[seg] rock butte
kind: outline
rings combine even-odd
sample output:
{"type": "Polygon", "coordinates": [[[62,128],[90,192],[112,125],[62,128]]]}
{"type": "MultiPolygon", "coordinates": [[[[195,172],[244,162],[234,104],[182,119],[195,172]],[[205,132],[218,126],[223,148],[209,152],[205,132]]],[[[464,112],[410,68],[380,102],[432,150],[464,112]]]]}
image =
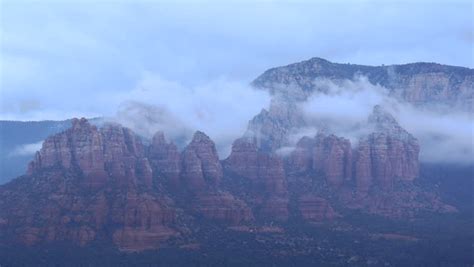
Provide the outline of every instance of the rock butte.
{"type": "MultiPolygon", "coordinates": [[[[240,138],[234,142],[231,153],[227,159],[220,161],[214,144],[208,136],[201,132],[196,132],[188,146],[180,153],[174,144],[166,141],[163,133],[157,133],[149,146],[143,145],[142,140],[130,130],[119,125],[110,125],[97,129],[84,119],[74,119],[70,129],[46,139],[43,146],[29,166],[27,174],[0,188],[1,201],[0,226],[2,236],[9,237],[25,244],[68,240],[84,245],[99,238],[107,238],[124,251],[138,251],[157,247],[169,238],[187,233],[185,224],[176,215],[185,212],[193,218],[202,218],[230,225],[257,224],[261,222],[286,222],[291,214],[290,203],[292,196],[296,196],[296,216],[305,221],[328,221],[341,217],[324,196],[304,186],[302,194],[291,191],[295,175],[307,183],[323,182],[350,208],[356,208],[385,216],[405,216],[401,209],[407,206],[385,205],[380,195],[371,195],[373,186],[402,202],[407,193],[395,192],[392,185],[398,181],[410,182],[418,175],[418,145],[416,139],[398,126],[393,118],[379,107],[375,107],[369,122],[374,124],[375,131],[362,140],[357,148],[353,150],[349,141],[341,137],[319,133],[314,138],[303,137],[289,157],[284,159],[273,153],[259,149],[253,138],[240,138]],[[349,201],[342,188],[349,188],[353,195],[349,201]]],[[[422,204],[425,209],[431,206],[440,212],[447,208],[433,195],[430,201],[422,204]]]]}
{"type": "Polygon", "coordinates": [[[367,122],[372,132],[362,136],[355,145],[345,138],[324,132],[301,138],[292,152],[286,157],[279,156],[278,149],[287,145],[291,129],[307,125],[295,103],[305,100],[311,93],[314,77],[332,77],[336,80],[350,79],[357,73],[365,74],[371,82],[387,85],[392,95],[413,103],[422,105],[435,100],[469,109],[472,98],[472,70],[459,68],[451,80],[447,78],[453,70],[441,65],[431,64],[373,67],[336,64],[318,58],[303,62],[269,70],[253,82],[255,86],[268,89],[274,94],[283,93],[285,101],[275,97],[268,111],[264,110],[250,121],[247,132],[233,143],[231,154],[225,160],[219,160],[214,142],[205,133],[197,132],[182,152],[160,132],[155,134],[149,145],[144,145],[141,138],[128,129],[116,124],[107,125],[99,129],[92,125],[85,119],[74,119],[71,128],[46,139],[42,147],[28,167],[28,173],[0,187],[0,239],[31,245],[44,242],[69,241],[85,246],[96,240],[109,242],[126,251],[138,251],[158,248],[171,237],[177,238],[192,235],[195,225],[213,221],[237,229],[249,229],[276,224],[279,230],[291,219],[304,221],[329,223],[344,217],[344,209],[357,209],[363,212],[394,218],[410,218],[420,211],[443,212],[454,212],[455,208],[442,203],[436,194],[418,189],[412,181],[418,177],[419,167],[418,156],[420,148],[416,139],[399,125],[395,119],[381,107],[375,106],[367,122]],[[294,85],[294,90],[284,92],[274,84],[294,85]],[[439,94],[428,94],[433,86],[440,87],[439,94]]]}

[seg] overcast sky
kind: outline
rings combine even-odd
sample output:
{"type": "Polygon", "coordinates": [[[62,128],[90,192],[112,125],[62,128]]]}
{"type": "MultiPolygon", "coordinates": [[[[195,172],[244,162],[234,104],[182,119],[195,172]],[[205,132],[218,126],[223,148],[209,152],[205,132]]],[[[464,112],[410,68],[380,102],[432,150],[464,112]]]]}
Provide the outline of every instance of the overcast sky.
{"type": "Polygon", "coordinates": [[[227,83],[245,85],[268,68],[300,61],[314,57],[321,57],[335,62],[377,65],[422,61],[473,67],[473,5],[471,1],[275,1],[168,1],[32,1],[1,1],[1,66],[1,96],[0,119],[15,119],[28,120],[68,118],[74,116],[114,115],[121,101],[126,100],[128,92],[135,92],[146,77],[153,77],[171,88],[213,88],[224,91],[227,83]]]}

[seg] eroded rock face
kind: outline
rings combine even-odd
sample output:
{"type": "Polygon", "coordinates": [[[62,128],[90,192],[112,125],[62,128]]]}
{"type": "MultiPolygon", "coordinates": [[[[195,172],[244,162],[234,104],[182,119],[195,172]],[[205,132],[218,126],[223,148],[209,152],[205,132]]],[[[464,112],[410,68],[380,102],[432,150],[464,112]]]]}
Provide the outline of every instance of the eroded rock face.
{"type": "Polygon", "coordinates": [[[227,192],[210,192],[212,193],[199,194],[192,203],[193,209],[196,213],[201,215],[205,218],[229,224],[236,225],[242,223],[248,222],[253,220],[253,213],[246,203],[227,192]]]}
{"type": "Polygon", "coordinates": [[[307,136],[303,136],[297,143],[295,149],[291,153],[287,160],[287,169],[291,172],[302,173],[310,171],[313,169],[313,158],[315,142],[315,139],[307,136]]]}
{"type": "Polygon", "coordinates": [[[181,165],[181,159],[180,154],[175,144],[166,142],[163,132],[157,132],[153,137],[152,142],[149,149],[148,156],[149,159],[153,168],[154,173],[159,176],[159,179],[164,179],[166,184],[173,190],[177,190],[181,184],[180,185],[181,165]]]}
{"type": "MultiPolygon", "coordinates": [[[[285,221],[290,217],[290,195],[293,213],[310,222],[328,221],[340,217],[332,207],[345,206],[388,217],[402,217],[418,211],[436,210],[442,212],[451,211],[452,207],[443,204],[435,195],[421,194],[416,191],[391,190],[397,182],[410,183],[418,174],[418,144],[416,139],[399,126],[392,116],[379,107],[375,107],[368,123],[375,130],[361,139],[353,152],[349,140],[330,134],[320,133],[313,138],[305,137],[298,142],[297,147],[286,160],[273,152],[281,142],[272,142],[264,146],[256,136],[247,136],[234,142],[230,156],[221,163],[213,141],[202,132],[196,132],[190,144],[180,154],[174,144],[166,142],[163,133],[156,133],[149,147],[144,146],[139,138],[130,130],[117,125],[108,125],[99,130],[83,119],[74,121],[71,129],[48,138],[30,166],[27,174],[0,188],[0,238],[12,239],[24,244],[38,244],[42,242],[71,241],[84,246],[97,239],[107,239],[122,250],[135,251],[158,248],[165,240],[193,231],[186,228],[187,222],[204,222],[198,219],[211,220],[230,225],[285,221]]],[[[283,120],[268,128],[269,132],[289,122],[283,120]]],[[[279,116],[289,118],[287,112],[275,113],[279,116]]]]}
{"type": "Polygon", "coordinates": [[[229,193],[219,189],[221,181],[223,177],[223,170],[213,141],[208,136],[199,131],[195,133],[191,142],[185,149],[182,154],[182,167],[183,181],[191,196],[189,205],[196,214],[212,220],[230,224],[236,224],[250,221],[254,218],[251,210],[246,203],[240,200],[229,193]]]}
{"type": "Polygon", "coordinates": [[[32,174],[40,170],[50,168],[58,168],[71,169],[75,168],[81,171],[91,185],[100,185],[106,182],[108,177],[105,167],[105,161],[103,149],[102,135],[95,126],[90,125],[85,119],[74,119],[72,122],[72,128],[60,134],[50,137],[46,139],[41,150],[36,153],[35,159],[29,166],[28,173],[32,174]]]}
{"type": "Polygon", "coordinates": [[[208,136],[199,131],[195,133],[191,142],[185,149],[182,154],[183,178],[187,188],[193,191],[199,191],[208,188],[216,188],[219,184],[223,176],[222,166],[219,160],[215,145],[208,136]]]}
{"type": "Polygon", "coordinates": [[[315,171],[323,173],[329,185],[334,186],[340,186],[346,181],[351,179],[352,169],[352,149],[349,140],[332,135],[318,134],[316,137],[313,152],[313,168],[315,171]]]}
{"type": "Polygon", "coordinates": [[[70,241],[84,246],[97,238],[110,238],[119,248],[128,250],[156,248],[158,244],[177,233],[175,226],[175,206],[171,199],[153,190],[153,173],[148,160],[144,155],[144,148],[140,140],[129,130],[117,125],[110,125],[98,130],[84,119],[79,120],[75,119],[71,129],[48,138],[30,166],[29,175],[17,179],[0,190],[1,202],[0,218],[6,218],[0,229],[1,234],[26,244],[37,244],[41,242],[70,241]]]}
{"type": "Polygon", "coordinates": [[[372,128],[373,132],[361,138],[353,152],[349,140],[337,136],[320,133],[314,138],[305,137],[301,139],[287,161],[287,168],[290,173],[307,172],[314,172],[323,176],[329,185],[338,187],[355,179],[357,190],[361,193],[366,194],[372,186],[377,186],[383,189],[391,190],[396,181],[411,181],[418,176],[418,159],[419,149],[418,140],[398,125],[395,119],[380,106],[376,106],[368,120],[368,127],[372,128]]]}
{"type": "Polygon", "coordinates": [[[278,99],[273,99],[268,110],[264,109],[249,122],[248,128],[245,137],[254,139],[255,144],[259,150],[267,152],[274,152],[281,147],[289,143],[288,136],[291,129],[295,127],[301,127],[305,125],[304,119],[296,104],[294,103],[278,99]]]}
{"type": "Polygon", "coordinates": [[[170,199],[146,193],[141,193],[130,191],[121,194],[111,207],[112,222],[122,226],[114,231],[112,238],[115,244],[123,250],[133,251],[137,251],[156,248],[160,246],[160,243],[166,240],[170,237],[179,234],[175,227],[176,223],[176,210],[173,203],[170,199]]]}
{"type": "Polygon", "coordinates": [[[418,176],[419,168],[418,156],[419,152],[419,148],[418,141],[410,134],[405,129],[401,128],[393,117],[379,106],[375,106],[372,114],[369,118],[369,124],[374,127],[374,132],[359,141],[359,145],[355,152],[355,177],[360,191],[365,192],[370,186],[374,184],[386,189],[392,189],[394,181],[411,181],[418,176]]]}
{"type": "Polygon", "coordinates": [[[352,148],[349,140],[333,135],[334,134],[329,135],[322,133],[318,133],[315,138],[304,137],[298,142],[295,150],[293,151],[288,159],[288,163],[287,165],[290,172],[315,172],[324,176],[328,184],[335,187],[342,185],[345,181],[349,181],[352,176],[352,148]]]}
{"type": "Polygon", "coordinates": [[[225,170],[232,178],[231,182],[234,189],[247,196],[247,201],[253,203],[251,206],[258,206],[262,216],[284,220],[288,218],[288,196],[285,173],[282,159],[275,155],[266,153],[259,151],[256,145],[251,139],[241,138],[234,142],[230,156],[224,162],[225,170]],[[238,188],[241,184],[245,184],[244,188],[238,188]]]}
{"type": "Polygon", "coordinates": [[[151,180],[152,172],[147,158],[145,158],[144,149],[141,141],[130,129],[124,128],[118,125],[108,125],[101,129],[102,137],[104,145],[103,150],[105,162],[105,168],[111,177],[114,177],[115,182],[123,184],[134,183],[143,183],[150,187],[152,182],[151,180]]]}
{"type": "Polygon", "coordinates": [[[355,148],[351,150],[351,145],[348,140],[332,135],[318,133],[315,138],[305,137],[298,142],[296,147],[287,159],[286,167],[290,177],[290,185],[296,192],[322,197],[310,189],[301,187],[312,187],[316,185],[315,191],[327,193],[325,186],[317,183],[322,177],[330,187],[331,195],[337,196],[344,206],[356,208],[372,213],[388,217],[399,217],[412,215],[421,208],[426,209],[440,210],[440,201],[435,197],[430,197],[430,201],[421,201],[423,193],[417,194],[415,190],[407,194],[403,188],[396,188],[396,185],[403,184],[409,188],[414,178],[418,177],[419,167],[418,157],[419,149],[418,140],[398,125],[397,121],[380,106],[375,106],[366,126],[368,129],[372,129],[371,133],[360,138],[355,148]],[[409,207],[413,213],[403,212],[403,207],[409,207]],[[409,205],[404,204],[403,201],[408,201],[409,205]]]}
{"type": "Polygon", "coordinates": [[[148,160],[144,154],[144,148],[139,138],[128,129],[117,125],[110,125],[106,126],[99,131],[95,126],[90,125],[88,121],[84,119],[74,119],[72,123],[72,128],[46,139],[40,151],[36,154],[35,159],[29,164],[28,174],[33,175],[43,170],[51,169],[71,171],[83,174],[86,184],[96,188],[102,186],[113,178],[113,181],[119,183],[140,183],[151,187],[152,181],[152,172],[148,160]]]}
{"type": "Polygon", "coordinates": [[[298,200],[298,209],[300,214],[304,220],[315,222],[318,222],[326,220],[332,220],[341,216],[335,212],[331,206],[328,201],[323,198],[309,194],[301,196],[298,200]]]}
{"type": "Polygon", "coordinates": [[[269,69],[252,82],[254,86],[266,89],[276,95],[281,94],[290,95],[291,98],[299,101],[304,100],[314,92],[325,93],[325,88],[318,85],[318,80],[329,80],[336,83],[345,80],[353,80],[358,76],[367,77],[368,82],[386,87],[391,95],[404,101],[417,105],[441,104],[446,106],[459,108],[469,111],[474,109],[473,99],[474,75],[474,69],[444,65],[433,63],[415,63],[400,65],[374,66],[367,66],[352,64],[342,64],[330,62],[321,58],[313,58],[308,60],[285,66],[269,69]]]}
{"type": "Polygon", "coordinates": [[[227,171],[240,177],[250,180],[252,184],[252,186],[262,193],[275,194],[286,194],[287,192],[285,173],[283,166],[283,162],[281,158],[273,154],[269,154],[258,151],[257,147],[252,140],[246,138],[242,138],[235,141],[232,147],[232,151],[228,158],[224,162],[227,171]]]}

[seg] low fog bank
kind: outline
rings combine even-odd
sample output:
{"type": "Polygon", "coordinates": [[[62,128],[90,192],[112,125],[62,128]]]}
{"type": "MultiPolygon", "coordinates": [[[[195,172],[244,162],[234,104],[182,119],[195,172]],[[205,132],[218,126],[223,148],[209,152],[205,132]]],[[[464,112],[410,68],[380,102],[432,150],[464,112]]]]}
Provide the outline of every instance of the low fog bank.
{"type": "Polygon", "coordinates": [[[38,141],[40,142],[26,144],[20,145],[14,148],[14,150],[8,153],[8,157],[23,156],[29,156],[33,155],[42,148],[43,141],[38,141]]]}
{"type": "Polygon", "coordinates": [[[307,101],[300,104],[300,108],[304,114],[309,127],[295,132],[290,141],[295,142],[303,135],[311,136],[315,135],[318,129],[325,128],[336,134],[348,138],[355,147],[359,138],[372,130],[367,124],[367,120],[375,105],[380,105],[396,118],[399,124],[418,139],[421,147],[420,158],[421,162],[458,163],[474,163],[473,141],[474,121],[472,116],[469,112],[453,109],[446,113],[446,108],[433,105],[418,107],[406,102],[402,102],[390,96],[386,88],[372,84],[364,77],[357,77],[352,81],[348,80],[336,83],[328,80],[317,80],[316,84],[324,93],[318,92],[309,97],[307,101]]]}
{"type": "MultiPolygon", "coordinates": [[[[436,107],[435,105],[417,106],[399,100],[389,95],[389,91],[382,86],[371,84],[366,77],[355,77],[354,79],[334,82],[326,79],[317,79],[314,84],[319,88],[304,101],[298,102],[297,106],[307,123],[307,127],[293,130],[290,139],[291,145],[278,150],[282,154],[288,154],[299,139],[304,136],[314,136],[320,129],[348,138],[355,147],[360,137],[369,134],[372,130],[368,124],[367,120],[375,105],[380,105],[395,117],[399,124],[418,139],[421,147],[420,158],[421,162],[442,163],[474,163],[473,134],[474,124],[473,115],[465,111],[452,109],[447,113],[445,107],[436,107]]],[[[116,96],[111,100],[120,103],[118,110],[112,120],[132,129],[139,134],[149,139],[158,131],[163,131],[168,140],[173,140],[181,149],[189,142],[197,129],[209,135],[216,144],[220,157],[224,158],[229,154],[232,142],[244,134],[249,120],[259,113],[262,108],[268,108],[272,97],[265,91],[252,89],[247,84],[220,79],[200,86],[187,87],[175,82],[164,80],[160,76],[147,72],[133,90],[116,96]]],[[[288,87],[288,91],[298,92],[288,87]]]]}
{"type": "Polygon", "coordinates": [[[225,158],[230,152],[232,142],[243,135],[247,127],[248,121],[263,108],[269,106],[270,96],[266,91],[256,90],[244,83],[229,81],[223,78],[200,86],[190,87],[162,79],[160,76],[150,73],[146,73],[143,78],[132,91],[118,96],[115,101],[120,102],[117,113],[110,119],[132,129],[137,133],[147,138],[151,138],[157,131],[163,131],[168,140],[172,140],[181,148],[191,141],[193,133],[198,130],[206,133],[215,142],[220,157],[225,158]]]}

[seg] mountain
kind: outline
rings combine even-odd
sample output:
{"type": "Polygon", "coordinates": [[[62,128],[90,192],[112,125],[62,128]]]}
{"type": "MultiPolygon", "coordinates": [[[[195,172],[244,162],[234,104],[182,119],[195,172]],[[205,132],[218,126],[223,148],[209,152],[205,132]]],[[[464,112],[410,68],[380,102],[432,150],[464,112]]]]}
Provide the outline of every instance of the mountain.
{"type": "MultiPolygon", "coordinates": [[[[401,65],[373,66],[334,63],[320,58],[313,58],[308,60],[280,67],[269,69],[255,79],[252,84],[255,88],[268,91],[272,96],[272,100],[268,109],[264,109],[250,121],[246,135],[256,137],[259,149],[276,152],[280,148],[294,145],[289,138],[299,130],[310,127],[327,128],[326,121],[320,119],[316,122],[310,120],[301,107],[316,94],[331,98],[341,92],[352,92],[355,83],[362,88],[370,88],[372,93],[389,98],[392,104],[395,100],[402,104],[410,104],[422,111],[434,111],[445,114],[454,113],[471,114],[474,110],[474,69],[430,63],[413,63],[401,65]]],[[[433,135],[434,139],[443,137],[433,135]]]]}
{"type": "Polygon", "coordinates": [[[380,85],[388,89],[390,95],[416,105],[444,105],[451,108],[455,107],[469,111],[474,111],[474,69],[430,63],[414,63],[401,65],[373,66],[334,63],[321,58],[316,57],[305,61],[267,70],[253,81],[255,87],[267,89],[274,93],[280,93],[300,99],[304,99],[315,91],[325,90],[317,85],[318,79],[340,82],[346,80],[352,80],[358,76],[365,76],[371,84],[380,85]]]}
{"type": "Polygon", "coordinates": [[[376,131],[368,136],[366,146],[354,160],[351,156],[350,143],[342,138],[320,134],[310,141],[311,146],[301,146],[290,158],[291,165],[276,155],[259,151],[253,141],[243,138],[234,143],[230,156],[222,162],[218,158],[214,142],[202,132],[196,132],[192,140],[181,153],[177,153],[174,145],[166,142],[162,134],[158,132],[150,146],[144,145],[140,138],[130,130],[119,125],[106,125],[99,129],[84,119],[73,119],[71,128],[47,138],[29,166],[27,175],[18,178],[0,188],[0,216],[2,240],[29,245],[61,241],[70,241],[81,246],[100,239],[126,251],[139,251],[156,248],[172,237],[192,235],[193,227],[201,219],[219,222],[230,226],[257,225],[261,222],[287,222],[291,214],[299,219],[313,221],[331,220],[339,216],[330,203],[345,207],[389,217],[409,218],[420,211],[452,212],[456,209],[441,202],[439,198],[431,193],[406,191],[393,186],[398,182],[406,182],[411,189],[414,185],[410,183],[418,174],[418,142],[379,107],[375,107],[370,121],[376,124],[376,131]],[[324,186],[330,194],[319,191],[324,186]],[[329,201],[324,198],[341,198],[329,201]],[[394,200],[385,204],[387,198],[394,200]],[[357,166],[352,174],[352,165],[357,166]],[[311,164],[301,164],[306,160],[311,164]]]}
{"type": "MultiPolygon", "coordinates": [[[[190,142],[181,150],[159,130],[150,141],[117,123],[99,123],[82,118],[68,121],[69,125],[45,138],[40,150],[32,157],[25,174],[0,186],[0,265],[77,265],[82,266],[151,265],[286,266],[292,264],[304,266],[369,266],[437,265],[470,266],[473,262],[471,251],[474,235],[472,197],[472,167],[423,163],[418,159],[423,148],[417,138],[405,129],[385,107],[376,104],[360,127],[364,129],[354,138],[345,137],[325,127],[291,140],[295,131],[310,126],[298,106],[316,89],[311,81],[318,77],[334,79],[353,79],[354,75],[361,72],[373,81],[385,82],[395,97],[404,97],[403,86],[417,80],[423,85],[416,90],[434,92],[444,78],[434,79],[432,73],[458,81],[447,85],[445,92],[459,90],[472,96],[472,70],[426,63],[377,67],[337,64],[320,59],[311,60],[270,70],[255,80],[253,84],[274,93],[270,108],[263,110],[249,121],[247,131],[233,142],[230,155],[224,159],[219,159],[214,141],[202,131],[196,131],[190,142]],[[394,76],[383,78],[389,69],[394,76]],[[281,83],[286,83],[286,91],[282,91],[281,83]]],[[[445,99],[435,94],[413,103],[417,105],[440,104],[466,108],[464,100],[448,92],[445,99]]],[[[402,102],[412,98],[400,98],[402,102]]]]}

